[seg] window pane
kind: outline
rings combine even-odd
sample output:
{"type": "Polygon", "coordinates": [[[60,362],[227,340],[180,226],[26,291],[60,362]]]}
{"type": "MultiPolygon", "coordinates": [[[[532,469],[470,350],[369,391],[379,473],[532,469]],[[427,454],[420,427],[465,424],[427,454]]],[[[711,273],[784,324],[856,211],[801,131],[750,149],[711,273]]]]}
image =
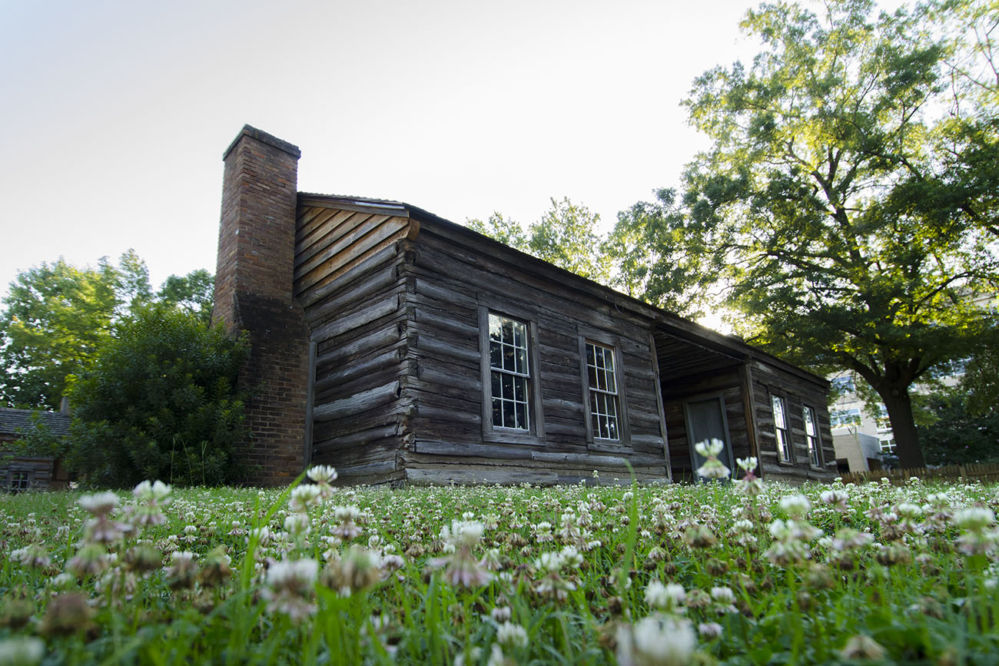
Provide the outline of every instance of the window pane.
{"type": "Polygon", "coordinates": [[[815,425],[812,410],[807,406],[803,406],[803,417],[805,425],[806,434],[810,436],[815,436],[815,425]]]}
{"type": "Polygon", "coordinates": [[[502,417],[502,400],[498,397],[493,397],[492,402],[492,422],[494,426],[503,426],[502,417]]]}
{"type": "Polygon", "coordinates": [[[786,424],[784,412],[783,400],[777,396],[772,396],[772,402],[775,424],[776,427],[782,429],[786,428],[786,424]]]}
{"type": "Polygon", "coordinates": [[[526,403],[517,402],[519,403],[515,403],[516,409],[516,423],[514,427],[522,429],[528,429],[527,407],[526,403]]]}
{"type": "Polygon", "coordinates": [[[502,425],[505,427],[515,427],[515,423],[516,419],[515,415],[514,402],[505,400],[503,402],[503,421],[502,425]]]}

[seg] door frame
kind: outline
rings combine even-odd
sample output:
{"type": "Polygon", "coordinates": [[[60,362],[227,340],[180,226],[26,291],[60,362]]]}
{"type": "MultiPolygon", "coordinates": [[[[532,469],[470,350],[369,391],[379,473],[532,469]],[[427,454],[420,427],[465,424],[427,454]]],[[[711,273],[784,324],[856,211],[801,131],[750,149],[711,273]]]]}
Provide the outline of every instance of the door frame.
{"type": "Polygon", "coordinates": [[[728,426],[724,395],[721,391],[713,392],[694,395],[684,399],[683,404],[685,424],[685,430],[693,475],[697,478],[697,454],[695,450],[691,424],[692,422],[690,408],[691,403],[714,401],[719,405],[725,446],[721,459],[732,471],[735,463],[730,430],[728,426]]]}

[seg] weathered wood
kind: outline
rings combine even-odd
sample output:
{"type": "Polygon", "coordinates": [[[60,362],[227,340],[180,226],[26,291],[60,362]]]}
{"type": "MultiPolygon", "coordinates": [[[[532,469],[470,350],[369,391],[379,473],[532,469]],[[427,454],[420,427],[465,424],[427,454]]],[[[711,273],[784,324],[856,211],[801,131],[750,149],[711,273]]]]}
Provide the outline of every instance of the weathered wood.
{"type": "Polygon", "coordinates": [[[461,443],[418,439],[414,444],[414,452],[427,455],[451,456],[462,457],[462,456],[516,460],[531,460],[532,451],[527,445],[516,445],[461,443]]]}
{"type": "Polygon", "coordinates": [[[312,333],[311,338],[318,341],[328,339],[360,327],[377,319],[396,313],[399,309],[399,296],[394,294],[388,298],[367,307],[352,314],[337,318],[316,329],[312,333]]]}
{"type": "Polygon", "coordinates": [[[306,311],[306,316],[311,326],[316,327],[332,317],[342,316],[347,310],[375,297],[391,290],[398,289],[397,284],[398,280],[395,265],[389,265],[367,275],[364,280],[348,289],[342,290],[336,297],[315,302],[306,311]]]}
{"type": "Polygon", "coordinates": [[[397,380],[385,385],[364,391],[353,396],[332,402],[316,406],[313,411],[314,420],[321,421],[343,417],[388,403],[398,397],[399,383],[397,380]]]}
{"type": "Polygon", "coordinates": [[[356,378],[374,373],[396,365],[401,362],[403,355],[402,350],[394,349],[370,358],[339,366],[338,369],[324,372],[315,380],[314,391],[321,391],[339,383],[346,383],[356,378]]]}
{"type": "MultiPolygon", "coordinates": [[[[399,342],[400,338],[397,327],[393,326],[373,332],[369,335],[347,343],[336,345],[321,351],[317,357],[317,365],[327,365],[361,357],[373,351],[388,347],[399,342]]],[[[322,350],[323,344],[318,347],[322,350]]]]}
{"type": "Polygon", "coordinates": [[[351,285],[363,281],[365,276],[388,264],[398,267],[400,260],[395,245],[383,248],[355,266],[349,271],[342,273],[338,278],[328,281],[324,285],[304,290],[296,282],[295,291],[302,306],[307,309],[313,304],[342,289],[348,289],[351,285]]]}
{"type": "Polygon", "coordinates": [[[438,339],[427,333],[417,333],[415,337],[415,347],[421,352],[420,356],[431,355],[468,365],[478,368],[481,355],[477,344],[472,348],[463,348],[438,339]]]}
{"type": "Polygon", "coordinates": [[[424,418],[431,419],[437,419],[443,421],[451,421],[473,425],[481,425],[481,416],[476,412],[466,412],[458,411],[444,407],[438,407],[423,403],[419,403],[417,407],[417,415],[424,418]]]}

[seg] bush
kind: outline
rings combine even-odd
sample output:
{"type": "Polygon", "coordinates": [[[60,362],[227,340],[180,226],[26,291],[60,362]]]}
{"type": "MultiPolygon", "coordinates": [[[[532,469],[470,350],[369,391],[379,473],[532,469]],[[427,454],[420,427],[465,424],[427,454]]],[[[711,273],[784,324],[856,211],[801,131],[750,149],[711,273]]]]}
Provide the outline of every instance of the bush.
{"type": "Polygon", "coordinates": [[[244,436],[244,400],[236,391],[236,378],[248,351],[245,340],[232,340],[219,328],[210,328],[196,315],[162,303],[137,307],[131,316],[116,325],[113,338],[100,351],[92,368],[71,382],[70,395],[75,411],[66,464],[95,485],[119,487],[131,486],[144,479],[161,478],[180,485],[216,485],[239,478],[240,470],[232,449],[244,436]]]}

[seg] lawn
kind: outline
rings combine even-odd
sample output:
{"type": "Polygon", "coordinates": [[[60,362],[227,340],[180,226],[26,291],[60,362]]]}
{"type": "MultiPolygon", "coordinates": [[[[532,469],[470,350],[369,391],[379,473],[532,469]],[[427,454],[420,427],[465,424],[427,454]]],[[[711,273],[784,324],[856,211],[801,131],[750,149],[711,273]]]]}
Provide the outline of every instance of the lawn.
{"type": "Polygon", "coordinates": [[[316,469],[314,477],[286,490],[172,488],[144,482],[133,492],[58,492],[0,496],[2,569],[0,573],[0,663],[518,664],[857,663],[993,664],[999,662],[999,567],[997,563],[999,486],[978,484],[812,485],[799,488],[753,481],[637,486],[597,478],[575,486],[356,488],[329,486],[332,469],[316,469]]]}

